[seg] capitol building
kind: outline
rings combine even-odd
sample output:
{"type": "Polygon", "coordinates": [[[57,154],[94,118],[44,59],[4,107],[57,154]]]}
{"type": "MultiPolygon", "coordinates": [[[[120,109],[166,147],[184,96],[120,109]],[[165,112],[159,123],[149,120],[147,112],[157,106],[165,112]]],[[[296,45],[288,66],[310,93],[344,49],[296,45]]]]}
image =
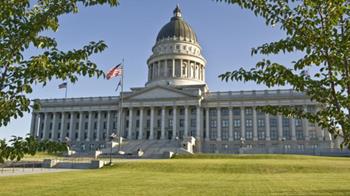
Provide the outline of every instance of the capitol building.
{"type": "Polygon", "coordinates": [[[244,148],[246,152],[267,153],[296,152],[300,153],[333,148],[335,145],[328,131],[304,119],[295,119],[280,115],[272,115],[264,113],[256,109],[259,106],[271,105],[276,106],[299,107],[309,112],[317,112],[318,104],[310,100],[305,94],[291,90],[269,90],[216,92],[208,89],[206,81],[206,60],[202,53],[202,49],[194,31],[185,21],[178,6],[168,23],[162,27],[157,37],[150,56],[147,61],[148,77],[144,87],[132,88],[122,94],[123,100],[121,105],[121,96],[68,98],[62,99],[41,99],[35,100],[41,104],[41,108],[32,112],[31,129],[30,134],[41,139],[63,141],[68,137],[72,147],[78,151],[90,151],[105,148],[111,134],[115,133],[131,143],[136,141],[140,145],[152,142],[175,144],[191,137],[195,138],[194,152],[211,153],[237,153],[244,148]]]}

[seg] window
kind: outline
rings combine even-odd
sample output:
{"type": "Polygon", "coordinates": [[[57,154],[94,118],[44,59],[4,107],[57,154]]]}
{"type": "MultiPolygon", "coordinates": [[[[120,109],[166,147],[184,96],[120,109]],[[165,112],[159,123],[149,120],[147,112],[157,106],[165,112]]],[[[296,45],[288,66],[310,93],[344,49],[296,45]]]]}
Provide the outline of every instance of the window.
{"type": "Polygon", "coordinates": [[[84,139],[86,140],[88,136],[87,132],[84,132],[84,139]]]}
{"type": "Polygon", "coordinates": [[[49,136],[50,140],[52,137],[52,133],[50,131],[49,136]]]}
{"type": "Polygon", "coordinates": [[[222,127],[225,128],[229,127],[229,120],[224,119],[223,121],[222,119],[222,127]]]}
{"type": "Polygon", "coordinates": [[[104,112],[104,118],[107,118],[107,114],[108,113],[104,112]]]}
{"type": "Polygon", "coordinates": [[[238,108],[234,108],[233,111],[233,115],[240,115],[240,109],[238,108]]]}
{"type": "Polygon", "coordinates": [[[191,119],[191,127],[196,127],[196,119],[191,119]]]}
{"type": "Polygon", "coordinates": [[[191,110],[191,115],[196,115],[196,110],[197,109],[193,108],[191,110]]]}
{"type": "Polygon", "coordinates": [[[297,140],[303,140],[304,139],[303,132],[302,130],[297,130],[296,132],[296,136],[297,140]]]}
{"type": "Polygon", "coordinates": [[[233,135],[234,136],[234,140],[239,140],[241,136],[240,133],[241,132],[235,131],[233,135]]]}
{"type": "Polygon", "coordinates": [[[66,126],[68,131],[70,128],[70,123],[66,123],[68,124],[66,126]]]}
{"type": "Polygon", "coordinates": [[[146,123],[146,127],[149,128],[150,128],[150,120],[147,120],[146,123]]]}
{"type": "Polygon", "coordinates": [[[264,140],[265,138],[265,131],[259,131],[258,134],[258,139],[260,140],[264,140]]]}
{"type": "Polygon", "coordinates": [[[289,119],[287,118],[283,118],[283,121],[282,122],[284,127],[289,127],[289,119]]]}
{"type": "Polygon", "coordinates": [[[75,128],[75,129],[79,129],[79,123],[77,121],[75,128]]]}
{"type": "Polygon", "coordinates": [[[180,127],[184,127],[184,119],[180,119],[179,124],[180,127]]]}
{"type": "Polygon", "coordinates": [[[273,127],[277,127],[277,119],[270,119],[270,126],[273,127]]]}
{"type": "Polygon", "coordinates": [[[136,128],[139,128],[140,122],[139,120],[136,120],[136,128]]]}
{"type": "Polygon", "coordinates": [[[223,140],[227,140],[229,137],[229,131],[227,130],[223,130],[222,133],[222,138],[223,140]]]}
{"type": "Polygon", "coordinates": [[[52,130],[53,126],[52,122],[51,124],[50,122],[49,129],[50,130],[52,130]]]}
{"type": "Polygon", "coordinates": [[[94,130],[98,129],[97,128],[97,122],[94,122],[94,130]]]}
{"type": "Polygon", "coordinates": [[[221,110],[221,114],[224,116],[228,116],[229,114],[229,109],[227,108],[222,108],[221,110]]]}
{"type": "Polygon", "coordinates": [[[245,108],[245,114],[248,115],[252,115],[252,108],[245,108]]]}
{"type": "Polygon", "coordinates": [[[252,127],[253,125],[253,121],[251,119],[247,119],[246,122],[246,127],[252,127]]]}
{"type": "Polygon", "coordinates": [[[77,131],[75,134],[75,139],[79,139],[78,138],[79,135],[77,131]]]}
{"type": "Polygon", "coordinates": [[[168,115],[171,116],[173,114],[173,110],[171,109],[168,110],[168,115]]]}
{"type": "Polygon", "coordinates": [[[212,116],[216,116],[217,114],[217,113],[216,109],[210,109],[209,111],[209,115],[212,116]]]}
{"type": "Polygon", "coordinates": [[[315,130],[310,130],[309,133],[309,135],[311,139],[315,139],[317,137],[316,132],[315,130]]]}
{"type": "Polygon", "coordinates": [[[84,127],[85,130],[89,129],[88,128],[88,122],[85,122],[84,127]]]}
{"type": "Polygon", "coordinates": [[[168,123],[170,128],[171,127],[173,126],[173,119],[169,119],[168,123]]]}
{"type": "Polygon", "coordinates": [[[277,140],[278,136],[277,131],[276,129],[272,129],[271,128],[270,133],[271,140],[277,140]]]}
{"type": "Polygon", "coordinates": [[[297,127],[301,127],[302,125],[302,120],[301,119],[297,119],[295,120],[295,124],[297,127]]]}
{"type": "Polygon", "coordinates": [[[61,123],[58,123],[58,130],[62,129],[61,128],[61,123]]]}
{"type": "Polygon", "coordinates": [[[60,139],[61,135],[59,132],[57,135],[57,139],[60,139]]]}
{"type": "Polygon", "coordinates": [[[95,131],[93,134],[93,139],[96,139],[97,137],[97,133],[95,131]]]}
{"type": "Polygon", "coordinates": [[[161,120],[158,119],[157,122],[157,127],[160,128],[161,126],[161,120]]]}
{"type": "Polygon", "coordinates": [[[107,122],[105,120],[103,123],[103,129],[107,129],[107,122]]]}
{"type": "Polygon", "coordinates": [[[113,129],[116,129],[116,122],[114,120],[113,124],[112,128],[113,126],[113,129]]]}
{"type": "Polygon", "coordinates": [[[261,119],[258,119],[258,127],[265,127],[265,120],[261,119]]]}
{"type": "Polygon", "coordinates": [[[210,120],[210,128],[216,128],[217,126],[217,121],[215,120],[210,120]]]}
{"type": "Polygon", "coordinates": [[[184,109],[181,108],[179,111],[180,116],[181,115],[184,115],[184,109]]]}
{"type": "Polygon", "coordinates": [[[241,121],[238,119],[234,119],[236,120],[233,120],[234,127],[240,127],[241,125],[241,121]]]}
{"type": "Polygon", "coordinates": [[[247,140],[251,140],[253,137],[253,132],[251,131],[246,131],[246,138],[247,140]]]}

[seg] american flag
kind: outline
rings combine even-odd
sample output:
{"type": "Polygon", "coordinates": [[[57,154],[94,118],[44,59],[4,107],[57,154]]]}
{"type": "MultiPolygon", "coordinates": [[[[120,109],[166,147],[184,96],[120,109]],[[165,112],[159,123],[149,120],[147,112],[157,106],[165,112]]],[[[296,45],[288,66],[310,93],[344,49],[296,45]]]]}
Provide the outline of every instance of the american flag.
{"type": "Polygon", "coordinates": [[[106,75],[107,75],[107,78],[108,80],[114,77],[122,75],[122,68],[121,64],[118,64],[118,65],[109,70],[106,75]]]}
{"type": "Polygon", "coordinates": [[[65,88],[67,88],[67,82],[65,82],[58,85],[59,90],[60,89],[65,88]]]}

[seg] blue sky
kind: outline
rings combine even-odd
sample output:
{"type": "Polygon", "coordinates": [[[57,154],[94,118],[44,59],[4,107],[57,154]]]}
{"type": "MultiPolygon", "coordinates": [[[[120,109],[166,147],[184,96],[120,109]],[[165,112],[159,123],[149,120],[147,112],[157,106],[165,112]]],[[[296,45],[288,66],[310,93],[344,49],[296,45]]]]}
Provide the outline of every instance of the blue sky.
{"type": "MultiPolygon", "coordinates": [[[[79,13],[66,15],[60,18],[60,27],[57,33],[47,32],[58,40],[60,49],[65,50],[80,48],[85,44],[91,41],[104,40],[109,47],[102,53],[92,56],[102,70],[106,70],[125,59],[125,89],[144,86],[147,79],[147,69],[146,60],[150,56],[152,47],[155,43],[156,36],[163,25],[169,21],[176,4],[179,4],[185,19],[195,31],[202,47],[203,56],[207,59],[206,78],[210,91],[225,91],[248,90],[266,89],[266,87],[252,83],[233,82],[225,83],[218,79],[219,74],[242,67],[251,68],[257,60],[268,57],[259,56],[251,57],[250,53],[251,48],[283,37],[284,33],[276,27],[268,27],[264,24],[264,20],[255,16],[251,11],[239,9],[239,7],[222,3],[217,3],[211,0],[155,0],[149,1],[141,0],[122,0],[119,7],[99,6],[81,9],[79,13]]],[[[114,89],[117,81],[92,78],[81,78],[76,84],[68,84],[68,97],[105,96],[116,96],[114,89]]],[[[0,138],[16,135],[22,136],[29,132],[31,114],[26,114],[23,118],[14,120],[6,127],[0,127],[0,138]]],[[[63,81],[53,80],[45,87],[35,86],[30,98],[64,98],[64,90],[60,90],[56,87],[63,81]]],[[[279,55],[269,58],[288,66],[295,56],[291,55],[279,55]]],[[[26,56],[34,55],[35,51],[27,51],[26,56]]]]}

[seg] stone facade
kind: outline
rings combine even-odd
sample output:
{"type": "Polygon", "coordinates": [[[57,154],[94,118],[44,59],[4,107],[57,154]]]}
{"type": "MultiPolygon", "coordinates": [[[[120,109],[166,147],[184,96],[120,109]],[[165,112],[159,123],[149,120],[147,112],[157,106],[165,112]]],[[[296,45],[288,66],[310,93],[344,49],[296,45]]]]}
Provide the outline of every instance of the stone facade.
{"type": "Polygon", "coordinates": [[[201,55],[201,48],[194,33],[182,18],[180,9],[176,7],[173,18],[161,31],[153,48],[153,53],[147,61],[149,72],[145,87],[133,88],[128,92],[123,92],[123,103],[121,104],[120,96],[55,99],[43,99],[37,100],[41,105],[41,109],[33,112],[31,127],[31,135],[46,139],[63,141],[68,137],[75,150],[87,151],[105,147],[110,135],[114,133],[130,140],[181,140],[188,135],[196,138],[196,152],[203,152],[233,153],[240,149],[264,149],[264,152],[275,152],[274,149],[296,150],[332,148],[333,142],[328,132],[304,119],[292,119],[280,115],[274,116],[257,111],[256,106],[275,105],[301,108],[312,113],[317,110],[318,104],[312,101],[302,93],[291,90],[237,91],[221,92],[212,92],[208,90],[205,80],[206,59],[201,55]]]}

